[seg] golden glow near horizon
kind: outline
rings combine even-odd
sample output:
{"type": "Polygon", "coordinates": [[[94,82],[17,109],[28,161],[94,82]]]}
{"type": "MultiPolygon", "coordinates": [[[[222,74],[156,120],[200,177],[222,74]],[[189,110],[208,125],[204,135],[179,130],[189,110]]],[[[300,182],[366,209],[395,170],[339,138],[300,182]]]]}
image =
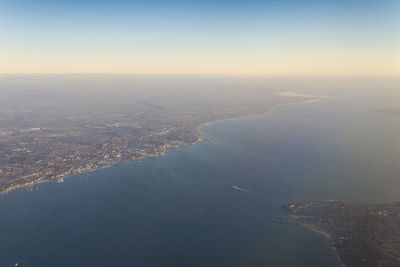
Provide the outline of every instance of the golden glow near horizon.
{"type": "MultiPolygon", "coordinates": [[[[150,74],[229,74],[370,76],[400,77],[400,32],[395,25],[400,25],[397,15],[398,5],[379,5],[368,1],[368,6],[352,0],[352,8],[358,7],[357,13],[346,14],[345,7],[339,6],[336,13],[323,5],[311,9],[281,5],[277,2],[265,9],[249,10],[238,4],[225,13],[204,12],[199,15],[184,11],[178,12],[168,7],[156,12],[149,8],[136,16],[126,15],[126,11],[110,6],[114,13],[108,14],[99,13],[93,14],[87,6],[83,5],[78,13],[73,13],[80,2],[73,1],[69,9],[58,9],[45,1],[47,6],[37,7],[24,0],[26,8],[3,3],[0,13],[0,23],[4,22],[0,29],[0,73],[127,73],[150,74]],[[278,10],[268,14],[269,10],[278,10]]],[[[135,10],[133,4],[125,9],[135,10]]],[[[103,5],[112,5],[105,1],[103,5]]]]}
{"type": "Polygon", "coordinates": [[[249,55],[234,53],[200,55],[200,51],[193,50],[191,55],[179,55],[172,53],[168,56],[156,55],[151,56],[141,55],[132,55],[128,52],[124,53],[112,54],[106,52],[98,54],[90,53],[75,53],[71,50],[67,55],[50,53],[34,54],[23,53],[16,56],[12,54],[7,55],[1,54],[0,73],[132,73],[155,74],[255,74],[278,75],[313,75],[364,76],[384,76],[395,77],[400,76],[400,55],[395,49],[375,54],[366,52],[363,54],[350,51],[346,54],[342,51],[328,51],[324,53],[298,53],[282,49],[269,53],[262,51],[257,51],[249,55]]]}

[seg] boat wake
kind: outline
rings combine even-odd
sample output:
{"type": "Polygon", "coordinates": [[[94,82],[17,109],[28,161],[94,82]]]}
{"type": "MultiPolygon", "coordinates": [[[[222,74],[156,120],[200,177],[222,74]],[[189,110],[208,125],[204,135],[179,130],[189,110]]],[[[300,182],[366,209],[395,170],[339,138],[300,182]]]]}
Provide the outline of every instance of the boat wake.
{"type": "Polygon", "coordinates": [[[249,193],[256,194],[256,192],[242,188],[235,185],[232,185],[232,188],[235,190],[249,193]]]}

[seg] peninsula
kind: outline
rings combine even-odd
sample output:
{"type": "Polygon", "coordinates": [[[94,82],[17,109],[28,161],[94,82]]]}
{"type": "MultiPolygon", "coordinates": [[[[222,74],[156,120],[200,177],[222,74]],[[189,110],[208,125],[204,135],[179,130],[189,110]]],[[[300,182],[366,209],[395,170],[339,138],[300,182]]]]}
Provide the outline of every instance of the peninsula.
{"type": "Polygon", "coordinates": [[[316,202],[296,202],[283,204],[282,207],[288,214],[287,216],[277,217],[273,217],[273,222],[287,224],[299,224],[323,234],[328,237],[336,253],[344,265],[348,267],[372,267],[376,266],[389,267],[400,266],[400,202],[379,203],[367,204],[355,204],[332,201],[318,201],[316,202]]]}

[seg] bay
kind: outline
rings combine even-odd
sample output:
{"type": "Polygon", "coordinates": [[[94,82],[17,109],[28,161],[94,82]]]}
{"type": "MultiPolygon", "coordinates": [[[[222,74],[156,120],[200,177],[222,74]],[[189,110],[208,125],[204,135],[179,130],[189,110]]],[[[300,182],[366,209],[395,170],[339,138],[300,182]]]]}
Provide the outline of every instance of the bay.
{"type": "Polygon", "coordinates": [[[325,237],[298,226],[272,224],[271,217],[282,213],[280,204],[287,201],[321,200],[333,199],[342,201],[365,202],[399,200],[400,184],[400,127],[400,116],[383,111],[399,106],[400,96],[396,90],[368,90],[364,89],[309,91],[315,94],[323,94],[331,97],[320,101],[280,106],[265,114],[253,117],[226,120],[207,124],[200,131],[216,138],[211,141],[169,152],[167,156],[122,164],[80,176],[70,177],[63,183],[46,183],[35,186],[33,191],[14,191],[0,197],[0,266],[12,266],[17,262],[22,266],[341,266],[325,237]]]}

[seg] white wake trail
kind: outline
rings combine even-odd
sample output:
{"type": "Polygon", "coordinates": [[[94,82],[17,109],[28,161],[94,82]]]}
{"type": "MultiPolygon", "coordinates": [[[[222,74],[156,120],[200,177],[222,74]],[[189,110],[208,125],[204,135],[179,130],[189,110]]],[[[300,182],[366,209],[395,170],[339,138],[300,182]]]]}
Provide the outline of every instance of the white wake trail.
{"type": "Polygon", "coordinates": [[[256,194],[256,192],[242,188],[235,185],[232,185],[232,187],[234,190],[241,191],[249,193],[256,194]]]}

